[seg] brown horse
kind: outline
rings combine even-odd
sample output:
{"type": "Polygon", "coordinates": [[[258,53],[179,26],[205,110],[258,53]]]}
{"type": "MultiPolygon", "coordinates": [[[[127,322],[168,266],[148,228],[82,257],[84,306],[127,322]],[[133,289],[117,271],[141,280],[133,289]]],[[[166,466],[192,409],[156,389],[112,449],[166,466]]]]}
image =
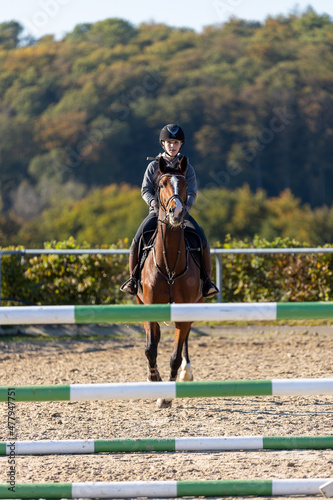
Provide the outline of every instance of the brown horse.
{"type": "MultiPolygon", "coordinates": [[[[158,163],[159,168],[156,186],[157,190],[158,218],[157,232],[154,245],[145,262],[141,274],[141,281],[138,293],[136,297],[138,304],[181,303],[194,303],[203,301],[202,290],[202,284],[200,278],[200,270],[187,248],[184,235],[184,224],[185,206],[187,195],[187,182],[184,174],[187,168],[187,158],[183,156],[177,171],[167,168],[164,158],[160,157],[158,163]]],[[[180,380],[193,380],[188,350],[188,339],[192,322],[175,322],[174,347],[170,362],[170,381],[176,380],[179,367],[182,366],[180,380]]],[[[148,381],[162,381],[157,368],[157,354],[160,337],[160,328],[158,322],[144,322],[146,334],[146,344],[145,353],[148,360],[148,381]]],[[[158,407],[171,406],[171,401],[159,400],[158,407]]]]}

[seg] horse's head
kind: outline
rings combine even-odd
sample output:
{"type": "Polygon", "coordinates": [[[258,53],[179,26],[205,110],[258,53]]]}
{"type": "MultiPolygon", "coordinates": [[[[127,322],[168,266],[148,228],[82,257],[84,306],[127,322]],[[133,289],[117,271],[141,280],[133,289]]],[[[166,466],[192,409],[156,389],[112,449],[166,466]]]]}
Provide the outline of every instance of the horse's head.
{"type": "Polygon", "coordinates": [[[187,196],[187,182],[184,174],[185,174],[187,167],[187,159],[184,155],[179,162],[179,171],[168,167],[164,158],[160,155],[158,162],[159,171],[158,184],[158,199],[159,205],[165,213],[165,218],[171,226],[177,227],[182,224],[185,213],[185,207],[187,196]]]}

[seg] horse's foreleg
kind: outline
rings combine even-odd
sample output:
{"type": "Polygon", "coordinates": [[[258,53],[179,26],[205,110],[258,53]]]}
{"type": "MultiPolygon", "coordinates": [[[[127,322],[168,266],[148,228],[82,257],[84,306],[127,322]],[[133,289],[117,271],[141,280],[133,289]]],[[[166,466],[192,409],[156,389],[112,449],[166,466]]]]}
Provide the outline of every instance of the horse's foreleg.
{"type": "Polygon", "coordinates": [[[146,341],[145,354],[147,358],[148,362],[148,381],[161,381],[161,378],[157,368],[157,360],[158,344],[160,340],[160,328],[158,323],[154,322],[145,322],[144,325],[146,333],[146,341]]]}
{"type": "Polygon", "coordinates": [[[183,348],[183,356],[181,366],[181,370],[179,378],[180,381],[192,381],[193,379],[193,374],[191,369],[191,365],[188,350],[188,340],[189,334],[188,334],[185,340],[183,348]]]}
{"type": "MultiPolygon", "coordinates": [[[[176,381],[177,377],[178,370],[182,362],[182,350],[190,331],[191,323],[180,322],[176,323],[174,345],[174,349],[170,361],[170,374],[169,381],[176,381]]],[[[156,405],[160,408],[170,407],[172,403],[172,400],[159,399],[156,405]]]]}
{"type": "Polygon", "coordinates": [[[188,352],[188,338],[191,326],[190,322],[180,322],[176,323],[174,345],[174,350],[171,357],[170,364],[170,381],[175,381],[177,377],[178,370],[182,363],[182,352],[184,346],[184,350],[186,362],[185,366],[189,363],[188,352]]]}

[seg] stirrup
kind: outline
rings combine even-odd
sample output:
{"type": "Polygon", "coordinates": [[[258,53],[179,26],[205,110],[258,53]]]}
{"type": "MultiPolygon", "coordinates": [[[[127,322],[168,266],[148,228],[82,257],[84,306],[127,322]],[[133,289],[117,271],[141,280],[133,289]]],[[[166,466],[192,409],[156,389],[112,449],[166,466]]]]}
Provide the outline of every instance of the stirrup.
{"type": "Polygon", "coordinates": [[[120,288],[121,291],[125,293],[127,293],[131,295],[137,295],[137,281],[135,277],[133,276],[131,276],[120,288]]]}
{"type": "Polygon", "coordinates": [[[209,277],[207,277],[203,284],[203,288],[202,293],[203,296],[209,298],[214,296],[219,293],[219,290],[211,280],[209,277]]]}

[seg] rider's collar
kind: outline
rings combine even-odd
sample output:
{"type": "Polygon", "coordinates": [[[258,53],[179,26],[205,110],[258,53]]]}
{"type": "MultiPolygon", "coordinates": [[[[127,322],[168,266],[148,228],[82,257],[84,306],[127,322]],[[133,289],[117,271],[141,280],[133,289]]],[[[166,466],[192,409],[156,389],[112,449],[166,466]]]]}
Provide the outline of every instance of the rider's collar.
{"type": "Polygon", "coordinates": [[[165,152],[161,154],[164,158],[169,164],[169,165],[173,166],[173,162],[174,163],[177,161],[179,161],[180,153],[178,152],[175,157],[171,157],[165,152]]]}

